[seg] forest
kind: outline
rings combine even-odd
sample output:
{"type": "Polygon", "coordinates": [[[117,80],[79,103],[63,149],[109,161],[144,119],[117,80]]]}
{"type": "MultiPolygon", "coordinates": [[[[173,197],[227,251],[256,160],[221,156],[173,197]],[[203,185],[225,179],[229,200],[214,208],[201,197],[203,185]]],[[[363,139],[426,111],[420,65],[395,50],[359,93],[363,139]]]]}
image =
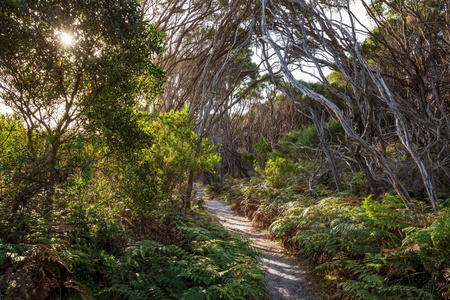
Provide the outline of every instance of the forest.
{"type": "Polygon", "coordinates": [[[450,1],[446,0],[163,0],[0,0],[0,299],[268,299],[261,252],[245,237],[231,233],[212,218],[195,189],[205,184],[207,197],[224,200],[238,214],[248,217],[254,228],[262,230],[311,271],[318,299],[450,299],[450,1]]]}

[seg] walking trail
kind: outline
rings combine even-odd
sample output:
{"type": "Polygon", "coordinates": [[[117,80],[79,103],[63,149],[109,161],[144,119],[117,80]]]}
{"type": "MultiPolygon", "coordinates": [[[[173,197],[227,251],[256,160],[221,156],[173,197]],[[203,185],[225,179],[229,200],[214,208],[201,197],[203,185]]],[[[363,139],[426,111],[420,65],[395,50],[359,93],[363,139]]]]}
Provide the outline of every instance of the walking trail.
{"type": "MultiPolygon", "coordinates": [[[[268,239],[263,232],[253,229],[251,223],[248,219],[234,214],[228,206],[219,200],[205,199],[207,209],[213,216],[218,221],[228,230],[233,233],[244,235],[250,237],[253,246],[258,248],[265,256],[262,261],[263,269],[268,280],[266,287],[269,299],[276,300],[296,300],[301,299],[314,300],[319,298],[314,296],[309,286],[310,284],[306,278],[306,271],[292,262],[292,258],[283,253],[282,247],[276,243],[268,239]]],[[[203,186],[196,186],[197,193],[196,197],[200,198],[203,197],[203,186]]]]}

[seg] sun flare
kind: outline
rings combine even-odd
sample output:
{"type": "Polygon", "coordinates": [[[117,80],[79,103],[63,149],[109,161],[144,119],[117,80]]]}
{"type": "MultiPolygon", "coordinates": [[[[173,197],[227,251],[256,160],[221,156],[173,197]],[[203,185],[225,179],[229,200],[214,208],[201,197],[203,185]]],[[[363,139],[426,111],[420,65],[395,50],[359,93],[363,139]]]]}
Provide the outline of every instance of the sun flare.
{"type": "Polygon", "coordinates": [[[70,34],[63,32],[60,35],[60,39],[62,43],[66,46],[68,46],[72,45],[74,41],[73,42],[73,38],[70,34]]]}

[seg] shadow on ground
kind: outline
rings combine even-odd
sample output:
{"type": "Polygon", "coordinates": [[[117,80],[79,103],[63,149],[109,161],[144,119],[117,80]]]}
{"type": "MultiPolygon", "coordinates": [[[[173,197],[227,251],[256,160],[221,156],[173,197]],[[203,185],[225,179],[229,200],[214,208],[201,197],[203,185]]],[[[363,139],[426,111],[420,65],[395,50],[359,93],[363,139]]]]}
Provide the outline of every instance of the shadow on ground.
{"type": "MultiPolygon", "coordinates": [[[[270,299],[275,300],[296,300],[303,299],[314,300],[318,298],[313,295],[310,287],[311,283],[306,280],[306,271],[299,266],[293,263],[289,257],[283,254],[282,247],[270,240],[261,232],[253,229],[250,222],[246,218],[235,215],[228,206],[221,201],[205,199],[207,208],[214,218],[218,221],[232,233],[241,234],[247,236],[251,239],[253,246],[261,250],[265,257],[261,262],[268,280],[266,290],[270,299]]],[[[203,196],[203,188],[198,186],[196,196],[199,198],[203,196]]]]}

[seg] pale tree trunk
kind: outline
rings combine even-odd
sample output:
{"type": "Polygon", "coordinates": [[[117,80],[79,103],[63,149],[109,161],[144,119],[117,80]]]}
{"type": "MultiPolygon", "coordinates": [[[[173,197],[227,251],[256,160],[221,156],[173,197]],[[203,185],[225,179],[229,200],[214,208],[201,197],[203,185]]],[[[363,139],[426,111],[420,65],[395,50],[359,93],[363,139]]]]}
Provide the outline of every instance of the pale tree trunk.
{"type": "MultiPolygon", "coordinates": [[[[218,83],[227,67],[236,59],[241,52],[250,42],[253,35],[253,32],[256,19],[253,18],[248,35],[247,39],[241,44],[237,48],[231,47],[227,58],[221,67],[219,71],[215,75],[211,87],[211,92],[209,93],[208,100],[206,108],[204,112],[202,120],[198,134],[195,156],[194,158],[197,159],[200,153],[203,136],[208,118],[211,112],[212,106],[215,96],[215,90],[218,83]]],[[[185,206],[186,210],[191,208],[191,193],[192,195],[194,177],[195,175],[192,170],[189,172],[188,185],[184,201],[185,206]]]]}
{"type": "Polygon", "coordinates": [[[261,36],[260,43],[270,45],[270,49],[277,57],[276,61],[289,82],[306,96],[325,107],[337,117],[349,138],[356,142],[383,171],[389,181],[408,207],[413,206],[408,192],[399,179],[385,156],[372,144],[356,131],[352,124],[355,111],[359,109],[362,114],[367,113],[360,101],[369,101],[364,93],[368,83],[378,88],[377,99],[386,105],[389,112],[393,113],[396,119],[397,135],[402,143],[411,155],[420,171],[434,209],[437,209],[437,200],[428,173],[408,138],[408,130],[392,96],[382,78],[379,74],[375,75],[359,52],[354,16],[349,11],[349,3],[344,3],[336,6],[338,17],[333,19],[327,15],[332,10],[321,2],[308,3],[298,0],[272,2],[268,0],[263,0],[263,10],[261,22],[261,36]],[[292,73],[293,66],[300,68],[321,81],[338,98],[339,102],[315,92],[299,82],[292,73]],[[342,92],[333,87],[328,81],[324,71],[328,67],[339,72],[344,76],[354,93],[353,95],[342,92]],[[342,14],[346,14],[350,19],[350,26],[343,23],[342,14]],[[308,65],[315,67],[315,73],[304,68],[308,65]]]}
{"type": "Polygon", "coordinates": [[[333,175],[338,192],[342,192],[343,191],[343,187],[340,178],[336,165],[334,155],[332,154],[327,142],[325,135],[323,121],[322,119],[320,122],[316,114],[312,108],[310,111],[311,118],[312,116],[313,123],[319,136],[320,144],[325,154],[330,165],[331,170],[333,175]]]}
{"type": "MultiPolygon", "coordinates": [[[[303,112],[307,118],[312,120],[319,137],[320,143],[321,148],[323,149],[328,161],[329,161],[331,170],[335,181],[336,187],[339,192],[343,192],[343,187],[336,164],[334,155],[332,154],[330,149],[326,140],[324,128],[323,124],[323,120],[319,122],[317,115],[312,107],[304,102],[298,99],[285,87],[280,84],[275,77],[273,70],[270,64],[266,64],[267,69],[272,77],[274,84],[290,98],[293,102],[299,106],[304,110],[309,112],[308,116],[303,112]]],[[[263,58],[267,61],[269,58],[265,50],[265,45],[263,45],[263,58]]],[[[310,189],[311,187],[311,181],[310,183],[310,189]]]]}

